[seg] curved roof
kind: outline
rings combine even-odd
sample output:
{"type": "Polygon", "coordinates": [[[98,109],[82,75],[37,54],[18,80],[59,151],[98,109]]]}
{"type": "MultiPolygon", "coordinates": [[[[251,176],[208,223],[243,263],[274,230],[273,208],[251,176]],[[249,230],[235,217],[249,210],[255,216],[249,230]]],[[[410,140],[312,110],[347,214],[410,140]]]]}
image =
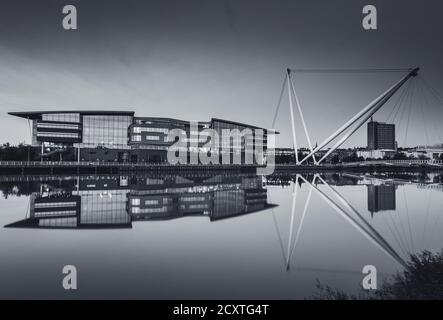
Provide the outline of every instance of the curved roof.
{"type": "Polygon", "coordinates": [[[41,114],[50,114],[71,113],[78,113],[82,115],[113,115],[120,116],[118,115],[127,116],[134,116],[134,111],[117,111],[95,110],[52,110],[50,111],[35,111],[13,112],[8,112],[9,115],[20,117],[27,119],[41,119],[41,114]]]}

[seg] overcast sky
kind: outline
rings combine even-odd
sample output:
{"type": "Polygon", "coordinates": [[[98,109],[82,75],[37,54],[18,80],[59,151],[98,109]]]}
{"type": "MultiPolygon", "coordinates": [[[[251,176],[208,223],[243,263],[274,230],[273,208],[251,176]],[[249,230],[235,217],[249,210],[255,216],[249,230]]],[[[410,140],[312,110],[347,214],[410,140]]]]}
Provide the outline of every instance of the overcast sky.
{"type": "MultiPolygon", "coordinates": [[[[304,0],[273,1],[245,0],[220,0],[92,1],[2,0],[0,14],[0,142],[30,141],[28,125],[25,120],[7,115],[9,111],[75,109],[132,110],[141,116],[171,117],[206,121],[213,116],[266,127],[271,125],[286,68],[399,68],[419,66],[424,79],[443,95],[443,50],[441,13],[443,5],[439,0],[415,1],[398,0],[382,1],[336,0],[332,1],[304,0]],[[363,6],[369,3],[376,5],[378,12],[378,31],[363,31],[361,23],[363,6]],[[78,11],[78,30],[68,32],[62,28],[62,7],[67,4],[75,4],[78,11]]],[[[296,86],[312,139],[319,142],[400,78],[401,74],[338,75],[304,74],[296,75],[296,86]]],[[[402,146],[407,139],[409,144],[441,142],[443,111],[429,96],[425,105],[417,98],[411,109],[409,126],[406,112],[397,116],[397,139],[402,146]]],[[[275,129],[282,131],[277,144],[291,146],[291,138],[287,96],[283,101],[275,129]]],[[[348,146],[366,144],[366,127],[348,142],[348,146]]],[[[384,122],[392,108],[392,104],[374,118],[384,122]]],[[[297,122],[297,135],[303,135],[301,125],[297,122]]]]}

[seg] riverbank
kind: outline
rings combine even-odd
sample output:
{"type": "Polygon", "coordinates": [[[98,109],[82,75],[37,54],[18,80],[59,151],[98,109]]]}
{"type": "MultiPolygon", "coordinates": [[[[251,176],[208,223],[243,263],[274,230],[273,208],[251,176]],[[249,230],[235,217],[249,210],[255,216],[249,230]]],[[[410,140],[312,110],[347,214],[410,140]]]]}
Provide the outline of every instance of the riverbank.
{"type": "MultiPolygon", "coordinates": [[[[138,163],[98,162],[34,162],[12,161],[0,161],[0,174],[4,175],[15,174],[89,174],[118,174],[144,172],[187,172],[191,171],[208,172],[220,172],[225,171],[243,173],[255,173],[258,165],[191,165],[189,164],[181,165],[138,163]]],[[[299,173],[332,171],[333,172],[351,171],[362,172],[385,171],[443,171],[443,164],[438,162],[424,161],[400,161],[396,162],[382,161],[373,161],[371,162],[343,163],[337,164],[303,165],[280,164],[275,166],[275,172],[299,173]]]]}

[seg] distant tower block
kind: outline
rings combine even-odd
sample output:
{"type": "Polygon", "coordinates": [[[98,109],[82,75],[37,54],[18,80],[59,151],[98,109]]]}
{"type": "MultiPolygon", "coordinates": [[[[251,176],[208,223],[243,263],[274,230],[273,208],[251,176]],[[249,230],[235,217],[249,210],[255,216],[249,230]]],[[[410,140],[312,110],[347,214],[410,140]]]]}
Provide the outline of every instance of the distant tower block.
{"type": "Polygon", "coordinates": [[[371,119],[367,126],[367,150],[396,150],[395,135],[395,124],[389,124],[378,122],[376,122],[371,119]]]}

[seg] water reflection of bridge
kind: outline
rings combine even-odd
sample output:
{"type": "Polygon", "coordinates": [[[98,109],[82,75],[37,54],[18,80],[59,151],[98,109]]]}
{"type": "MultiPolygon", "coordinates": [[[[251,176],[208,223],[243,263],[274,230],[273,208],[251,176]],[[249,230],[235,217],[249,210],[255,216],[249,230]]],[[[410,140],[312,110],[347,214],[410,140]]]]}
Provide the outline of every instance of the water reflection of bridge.
{"type": "MultiPolygon", "coordinates": [[[[399,185],[415,186],[419,189],[436,189],[441,190],[441,175],[437,173],[433,174],[416,174],[408,172],[403,174],[391,173],[385,173],[380,175],[334,174],[322,175],[318,174],[306,175],[294,174],[290,176],[277,175],[267,182],[268,185],[282,185],[288,187],[292,185],[292,205],[288,239],[286,247],[281,235],[281,231],[276,220],[275,214],[273,211],[274,224],[280,240],[280,244],[287,269],[289,270],[293,259],[294,252],[300,240],[300,235],[310,204],[312,193],[315,192],[331,208],[335,211],[362,235],[401,265],[405,266],[404,256],[409,259],[409,255],[414,253],[414,246],[409,217],[407,199],[403,188],[404,204],[406,210],[403,217],[407,224],[405,228],[402,221],[394,221],[400,219],[400,215],[395,215],[395,219],[391,214],[381,213],[383,221],[396,243],[398,251],[388,242],[365,216],[360,212],[333,186],[358,185],[367,187],[367,207],[372,217],[375,212],[388,211],[394,212],[396,208],[396,193],[399,185]],[[308,193],[301,205],[302,209],[296,220],[297,194],[302,187],[308,188],[308,193]],[[409,235],[407,232],[409,226],[409,235]]],[[[431,197],[428,197],[426,217],[428,214],[431,197]]],[[[426,224],[423,231],[424,236],[426,224]]]]}
{"type": "MultiPolygon", "coordinates": [[[[298,243],[305,219],[308,214],[311,198],[314,193],[364,237],[400,264],[404,265],[403,257],[409,253],[414,245],[407,245],[404,236],[398,234],[398,228],[393,223],[387,224],[404,255],[401,256],[368,220],[366,215],[358,211],[334,186],[367,186],[367,209],[372,215],[376,212],[396,210],[397,190],[399,185],[415,185],[419,188],[431,187],[441,180],[440,174],[403,173],[383,173],[370,175],[360,174],[276,174],[266,177],[247,174],[212,174],[205,172],[195,172],[191,174],[178,175],[174,174],[100,176],[90,175],[70,177],[42,176],[24,176],[10,177],[0,182],[3,193],[30,195],[27,217],[23,220],[7,225],[12,228],[76,228],[80,229],[101,228],[131,228],[134,221],[147,220],[166,220],[191,216],[208,217],[211,221],[261,211],[271,208],[272,219],[276,222],[274,207],[268,191],[274,186],[284,187],[293,185],[288,239],[285,247],[279,227],[275,222],[286,266],[288,270],[298,243]],[[309,194],[302,205],[301,219],[296,223],[297,190],[306,187],[309,194]]],[[[381,213],[382,218],[393,219],[391,214],[381,213]]]]}
{"type": "MultiPolygon", "coordinates": [[[[405,266],[405,261],[366,219],[358,210],[354,207],[334,188],[333,188],[318,174],[313,175],[311,179],[305,177],[297,174],[295,177],[294,186],[289,235],[286,250],[284,250],[282,241],[280,241],[282,248],[282,252],[285,252],[286,268],[289,269],[293,253],[299,241],[300,235],[308,209],[311,198],[313,192],[315,192],[335,211],[367,239],[395,260],[401,265],[405,266]],[[309,187],[309,191],[304,203],[299,223],[294,236],[294,228],[295,214],[297,202],[297,193],[299,183],[304,183],[309,187]],[[329,192],[329,195],[319,187],[318,184],[324,185],[329,192]]],[[[277,231],[280,235],[280,232],[277,227],[277,231]]]]}

